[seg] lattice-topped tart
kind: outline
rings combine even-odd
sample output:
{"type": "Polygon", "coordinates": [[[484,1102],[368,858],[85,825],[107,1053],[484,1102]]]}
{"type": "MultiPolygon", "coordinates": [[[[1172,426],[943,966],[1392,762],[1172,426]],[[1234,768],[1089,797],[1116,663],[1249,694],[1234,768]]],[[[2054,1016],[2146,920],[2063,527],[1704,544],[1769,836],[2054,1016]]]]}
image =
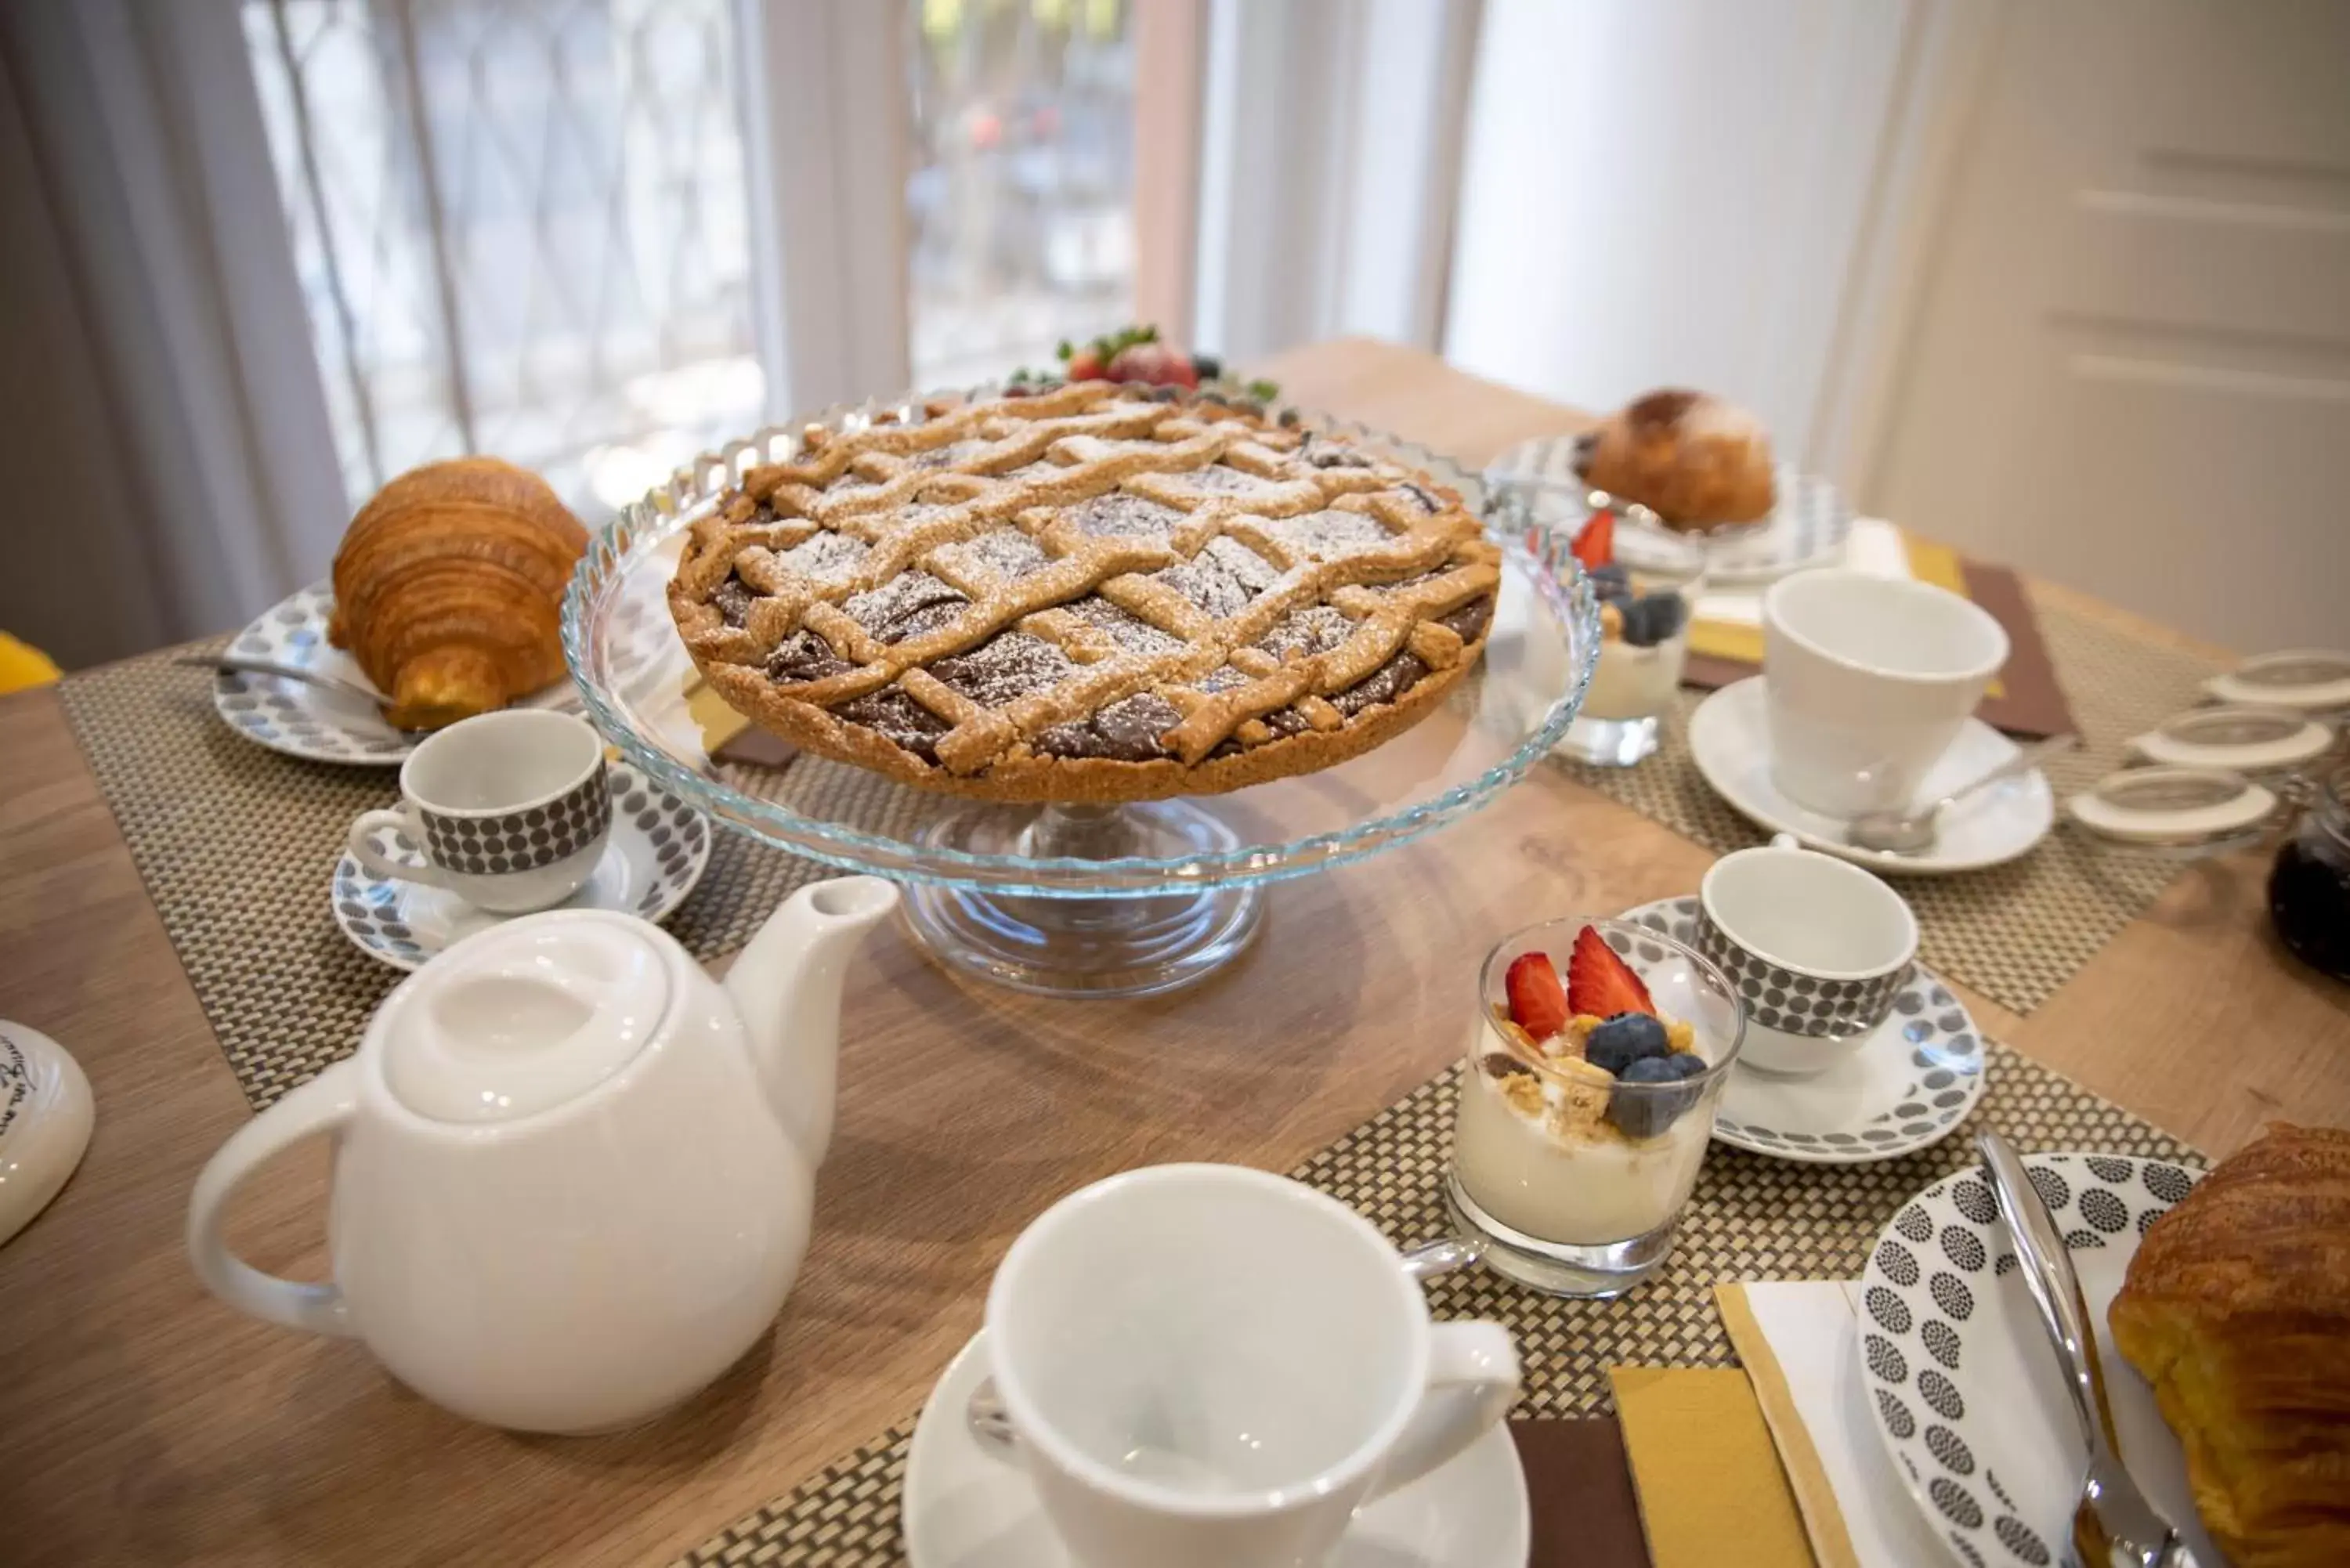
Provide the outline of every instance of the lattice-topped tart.
{"type": "Polygon", "coordinates": [[[1089,380],[1032,395],[930,401],[926,418],[846,432],[811,426],[794,462],[758,467],[691,532],[669,598],[688,650],[716,692],[750,719],[812,751],[879,770],[918,786],[1000,800],[1110,802],[1219,792],[1329,766],[1375,746],[1425,716],[1482,654],[1499,582],[1499,554],[1454,492],[1370,449],[1218,403],[1089,380]]]}

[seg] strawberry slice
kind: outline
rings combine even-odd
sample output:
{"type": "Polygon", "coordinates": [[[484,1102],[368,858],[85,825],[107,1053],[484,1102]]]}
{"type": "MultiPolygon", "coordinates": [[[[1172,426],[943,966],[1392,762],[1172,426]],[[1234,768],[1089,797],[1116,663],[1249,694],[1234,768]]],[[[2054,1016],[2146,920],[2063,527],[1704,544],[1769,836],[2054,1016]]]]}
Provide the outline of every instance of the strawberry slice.
{"type": "Polygon", "coordinates": [[[1571,552],[1587,573],[1610,564],[1614,561],[1613,542],[1615,517],[1611,511],[1602,510],[1594,514],[1575,537],[1570,547],[1571,552]]]}
{"type": "Polygon", "coordinates": [[[1655,1014],[1655,1007],[1648,992],[1638,975],[1626,965],[1594,926],[1585,926],[1576,938],[1567,971],[1567,995],[1573,1014],[1607,1018],[1627,1012],[1655,1014]]]}
{"type": "Polygon", "coordinates": [[[1543,952],[1529,952],[1513,959],[1504,977],[1511,1020],[1538,1042],[1557,1035],[1565,1026],[1570,1015],[1566,992],[1551,960],[1543,952]]]}
{"type": "Polygon", "coordinates": [[[1066,379],[1071,381],[1107,379],[1107,368],[1103,357],[1093,348],[1087,347],[1075,351],[1068,358],[1066,379]]]}
{"type": "Polygon", "coordinates": [[[1107,364],[1107,376],[1110,380],[1197,388],[1200,377],[1191,358],[1165,343],[1154,340],[1135,343],[1119,349],[1107,364]]]}

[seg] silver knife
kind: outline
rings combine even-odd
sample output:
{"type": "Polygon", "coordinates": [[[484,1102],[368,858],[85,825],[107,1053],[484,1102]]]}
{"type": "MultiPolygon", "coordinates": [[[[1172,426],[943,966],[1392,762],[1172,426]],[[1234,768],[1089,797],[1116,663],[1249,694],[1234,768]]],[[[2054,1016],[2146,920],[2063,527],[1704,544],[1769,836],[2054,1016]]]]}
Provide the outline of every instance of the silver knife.
{"type": "Polygon", "coordinates": [[[2137,1485],[2118,1456],[2101,1363],[2090,1314],[2067,1249],[2021,1158],[2000,1134],[1983,1130],[1976,1139],[2028,1288],[2062,1368],[2088,1448],[2089,1464],[2072,1527],[2073,1548],[2084,1568],[2196,1568],[2196,1560],[2173,1526],[2137,1485]]]}

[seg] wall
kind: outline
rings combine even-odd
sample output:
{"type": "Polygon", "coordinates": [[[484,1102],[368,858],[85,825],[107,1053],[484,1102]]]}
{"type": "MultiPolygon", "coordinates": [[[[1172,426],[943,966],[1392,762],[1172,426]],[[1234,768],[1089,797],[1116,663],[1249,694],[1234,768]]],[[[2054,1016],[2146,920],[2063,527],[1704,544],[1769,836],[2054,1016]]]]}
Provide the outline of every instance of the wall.
{"type": "Polygon", "coordinates": [[[1799,459],[1831,454],[1835,438],[1819,410],[1834,399],[1832,367],[1843,300],[1862,272],[1877,173],[1899,109],[1906,70],[1905,31],[1918,25],[1918,4],[1803,0],[1760,6],[1735,0],[1487,0],[1471,106],[1444,345],[1448,358],[1475,372],[1597,412],[1659,384],[1697,385],[1749,404],[1771,424],[1783,452],[1799,459]]]}

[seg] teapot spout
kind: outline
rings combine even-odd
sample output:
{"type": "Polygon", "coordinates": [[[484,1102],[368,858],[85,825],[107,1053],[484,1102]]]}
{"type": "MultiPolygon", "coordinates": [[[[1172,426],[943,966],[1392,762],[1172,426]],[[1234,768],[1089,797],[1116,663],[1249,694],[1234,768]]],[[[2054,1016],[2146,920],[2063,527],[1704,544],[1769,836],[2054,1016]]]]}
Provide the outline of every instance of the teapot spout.
{"type": "Polygon", "coordinates": [[[839,1019],[847,960],[865,933],[895,908],[899,896],[895,885],[878,877],[858,875],[810,884],[783,902],[738,955],[723,983],[744,1027],[745,1039],[775,1113],[813,1168],[825,1158],[834,1125],[839,1019]]]}

